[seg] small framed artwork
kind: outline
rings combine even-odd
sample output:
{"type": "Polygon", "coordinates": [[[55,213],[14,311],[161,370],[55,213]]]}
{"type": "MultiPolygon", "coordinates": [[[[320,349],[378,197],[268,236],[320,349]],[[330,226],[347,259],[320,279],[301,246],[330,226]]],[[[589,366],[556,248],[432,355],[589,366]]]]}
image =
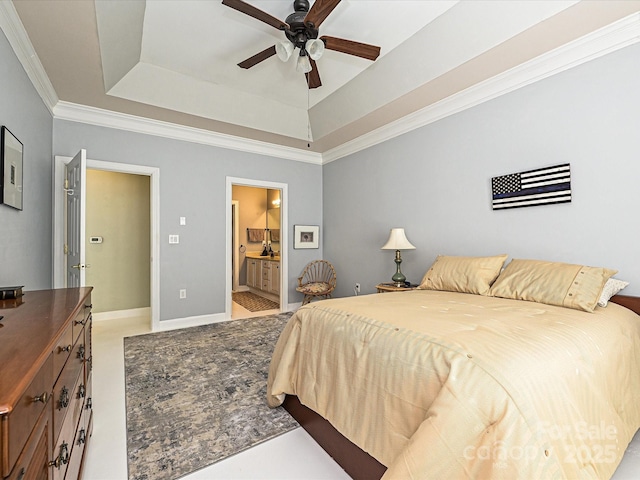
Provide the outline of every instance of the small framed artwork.
{"type": "Polygon", "coordinates": [[[0,137],[0,173],[1,177],[0,190],[0,201],[4,204],[22,211],[23,195],[23,144],[4,126],[2,126],[0,137]]]}
{"type": "Polygon", "coordinates": [[[294,249],[315,249],[319,248],[319,226],[295,225],[294,228],[294,249]]]}

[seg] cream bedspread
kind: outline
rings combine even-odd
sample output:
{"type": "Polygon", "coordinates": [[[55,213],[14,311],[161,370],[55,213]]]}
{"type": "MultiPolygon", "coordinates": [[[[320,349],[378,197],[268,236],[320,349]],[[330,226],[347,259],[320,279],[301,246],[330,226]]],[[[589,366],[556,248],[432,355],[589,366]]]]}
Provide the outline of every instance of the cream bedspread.
{"type": "Polygon", "coordinates": [[[320,301],[300,308],[290,320],[276,345],[270,368],[267,394],[269,406],[281,405],[285,394],[296,394],[302,403],[329,420],[341,433],[389,468],[384,478],[444,479],[463,478],[488,479],[610,478],[640,423],[640,316],[613,303],[592,313],[528,302],[448,292],[410,291],[320,301]]]}

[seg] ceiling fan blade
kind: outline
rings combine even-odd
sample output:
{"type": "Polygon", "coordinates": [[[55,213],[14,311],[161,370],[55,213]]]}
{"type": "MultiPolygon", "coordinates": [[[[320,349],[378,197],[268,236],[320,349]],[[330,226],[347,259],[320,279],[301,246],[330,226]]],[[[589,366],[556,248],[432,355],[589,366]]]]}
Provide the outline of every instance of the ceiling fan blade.
{"type": "Polygon", "coordinates": [[[319,37],[325,44],[325,48],[336,51],[352,55],[371,60],[376,60],[380,53],[380,47],[335,37],[325,36],[319,37]]]}
{"type": "Polygon", "coordinates": [[[312,68],[310,72],[305,74],[307,81],[309,89],[313,89],[322,86],[319,73],[316,62],[311,58],[310,61],[312,68]]]}
{"type": "Polygon", "coordinates": [[[304,22],[306,24],[313,24],[314,29],[318,29],[320,25],[328,16],[340,2],[342,0],[316,0],[310,10],[305,17],[304,22]]]}
{"type": "Polygon", "coordinates": [[[275,45],[262,51],[238,64],[239,67],[246,69],[248,69],[276,54],[276,50],[275,45]]]}
{"type": "Polygon", "coordinates": [[[253,6],[241,0],[223,0],[222,4],[239,11],[276,28],[280,30],[284,30],[289,28],[288,24],[253,6]]]}

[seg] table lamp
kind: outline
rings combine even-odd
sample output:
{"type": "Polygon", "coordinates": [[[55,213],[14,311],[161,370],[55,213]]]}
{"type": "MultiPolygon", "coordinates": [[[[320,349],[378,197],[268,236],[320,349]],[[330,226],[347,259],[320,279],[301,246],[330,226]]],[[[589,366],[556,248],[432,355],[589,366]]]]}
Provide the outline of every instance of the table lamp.
{"type": "Polygon", "coordinates": [[[381,249],[390,250],[396,250],[395,261],[397,268],[396,273],[392,276],[392,280],[395,286],[400,287],[405,285],[406,277],[402,274],[400,266],[402,261],[400,251],[401,250],[415,249],[416,247],[409,242],[405,233],[404,228],[391,228],[389,239],[381,249]]]}

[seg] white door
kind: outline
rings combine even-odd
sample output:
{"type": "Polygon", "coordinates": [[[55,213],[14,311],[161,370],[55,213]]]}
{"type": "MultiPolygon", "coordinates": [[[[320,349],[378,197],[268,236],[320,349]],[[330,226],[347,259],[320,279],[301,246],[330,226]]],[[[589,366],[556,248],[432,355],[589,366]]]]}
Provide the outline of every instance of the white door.
{"type": "Polygon", "coordinates": [[[82,149],[66,166],[65,188],[66,194],[66,257],[67,287],[79,287],[85,285],[85,270],[87,266],[85,262],[85,222],[86,194],[85,190],[86,180],[86,150],[82,149]]]}

